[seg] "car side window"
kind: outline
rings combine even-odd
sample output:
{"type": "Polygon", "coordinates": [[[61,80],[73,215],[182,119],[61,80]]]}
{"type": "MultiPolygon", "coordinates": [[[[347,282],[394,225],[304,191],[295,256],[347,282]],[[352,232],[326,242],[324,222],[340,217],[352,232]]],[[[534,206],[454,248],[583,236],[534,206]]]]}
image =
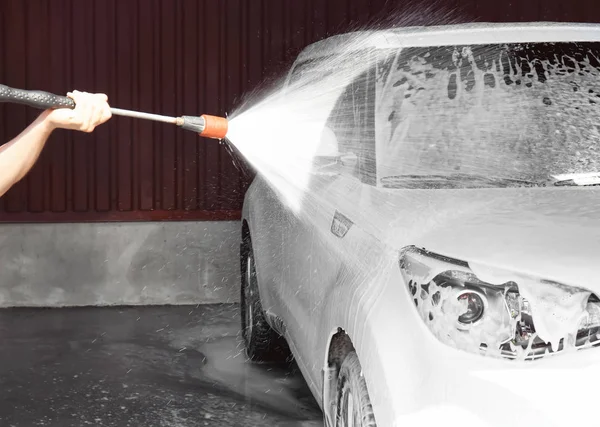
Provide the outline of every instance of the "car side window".
{"type": "MultiPolygon", "coordinates": [[[[347,166],[346,170],[366,183],[373,184],[375,179],[375,140],[374,101],[375,95],[374,70],[369,68],[357,76],[345,87],[333,106],[325,125],[322,138],[322,152],[337,151],[337,159],[346,165],[351,164],[350,170],[347,166]],[[336,144],[337,150],[332,149],[336,144]]],[[[298,63],[294,66],[288,81],[288,87],[298,90],[304,86],[318,80],[322,80],[332,75],[336,68],[330,64],[338,64],[338,69],[342,66],[340,61],[336,62],[332,56],[326,56],[306,60],[298,63]]],[[[359,63],[365,60],[367,53],[358,54],[351,60],[359,63]]],[[[317,163],[329,164],[331,157],[325,154],[317,163]]],[[[344,67],[349,67],[348,61],[342,63],[344,67]]]]}
{"type": "Polygon", "coordinates": [[[340,154],[345,154],[357,151],[354,148],[356,144],[357,132],[358,128],[356,122],[356,109],[360,108],[354,95],[354,84],[350,83],[344,90],[333,107],[330,115],[326,123],[326,127],[334,134],[337,139],[340,154]]]}
{"type": "Polygon", "coordinates": [[[337,138],[340,157],[349,161],[353,158],[355,163],[351,171],[353,175],[359,177],[363,182],[372,184],[374,173],[375,140],[374,119],[374,86],[371,82],[372,78],[372,70],[367,70],[355,78],[345,89],[335,104],[327,121],[326,125],[337,138]]]}

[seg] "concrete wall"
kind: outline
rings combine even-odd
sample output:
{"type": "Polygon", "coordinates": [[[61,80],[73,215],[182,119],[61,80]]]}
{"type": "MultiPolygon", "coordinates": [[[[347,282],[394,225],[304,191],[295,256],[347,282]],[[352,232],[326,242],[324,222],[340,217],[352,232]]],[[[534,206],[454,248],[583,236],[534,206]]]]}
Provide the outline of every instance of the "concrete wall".
{"type": "Polygon", "coordinates": [[[239,257],[240,227],[238,222],[165,222],[161,223],[128,223],[0,225],[0,306],[66,306],[140,304],[189,304],[227,302],[237,302],[239,298],[239,257]]]}

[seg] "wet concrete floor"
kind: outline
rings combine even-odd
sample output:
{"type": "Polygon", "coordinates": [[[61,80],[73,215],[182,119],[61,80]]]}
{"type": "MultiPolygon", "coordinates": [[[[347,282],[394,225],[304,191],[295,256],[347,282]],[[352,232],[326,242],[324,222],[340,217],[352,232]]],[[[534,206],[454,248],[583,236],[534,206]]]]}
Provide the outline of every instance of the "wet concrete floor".
{"type": "Polygon", "coordinates": [[[0,309],[0,426],[147,426],[170,427],[205,426],[262,426],[279,427],[322,426],[322,415],[305,382],[295,366],[258,365],[246,361],[239,332],[239,306],[223,305],[168,307],[46,309],[0,309]]]}

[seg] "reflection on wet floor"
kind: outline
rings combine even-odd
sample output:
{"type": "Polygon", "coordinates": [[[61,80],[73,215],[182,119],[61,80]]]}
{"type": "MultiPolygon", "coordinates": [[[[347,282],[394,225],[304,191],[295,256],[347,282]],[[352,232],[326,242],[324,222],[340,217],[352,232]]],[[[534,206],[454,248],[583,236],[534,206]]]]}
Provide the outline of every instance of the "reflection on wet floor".
{"type": "Polygon", "coordinates": [[[322,426],[322,415],[297,367],[258,365],[246,361],[239,332],[239,310],[237,305],[211,305],[205,306],[116,308],[40,309],[0,310],[0,426],[158,426],[162,427],[213,426],[322,426]]]}

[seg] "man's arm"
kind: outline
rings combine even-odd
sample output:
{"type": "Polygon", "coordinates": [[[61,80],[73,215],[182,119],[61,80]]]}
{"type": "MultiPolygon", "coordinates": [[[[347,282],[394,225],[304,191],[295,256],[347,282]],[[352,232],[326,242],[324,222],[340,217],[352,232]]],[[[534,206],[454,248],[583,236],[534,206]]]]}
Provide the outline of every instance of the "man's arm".
{"type": "Polygon", "coordinates": [[[29,172],[36,162],[50,135],[57,128],[91,132],[99,125],[111,118],[111,114],[106,95],[100,94],[91,94],[75,91],[68,95],[75,100],[76,105],[74,109],[61,109],[45,111],[18,136],[6,144],[0,147],[0,198],[13,186],[18,182],[29,172]]]}

